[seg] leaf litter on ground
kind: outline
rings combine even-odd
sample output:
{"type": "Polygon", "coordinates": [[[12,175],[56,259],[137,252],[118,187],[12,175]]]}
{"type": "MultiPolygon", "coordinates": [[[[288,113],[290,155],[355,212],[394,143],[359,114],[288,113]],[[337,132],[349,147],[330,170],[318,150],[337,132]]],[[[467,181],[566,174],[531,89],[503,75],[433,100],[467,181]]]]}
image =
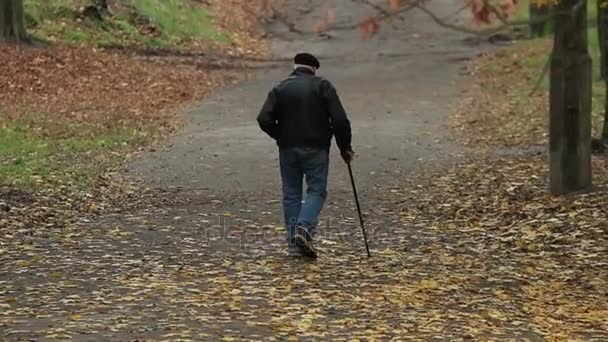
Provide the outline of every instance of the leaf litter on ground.
{"type": "MultiPolygon", "coordinates": [[[[369,209],[365,212],[372,239],[372,259],[365,258],[349,191],[334,193],[327,209],[333,223],[318,241],[329,240],[336,244],[320,243],[321,257],[316,263],[286,259],[278,202],[270,206],[254,199],[262,194],[239,194],[216,201],[197,194],[195,203],[164,204],[111,214],[92,225],[74,224],[61,229],[50,227],[30,235],[3,231],[0,273],[12,275],[2,280],[0,323],[10,338],[21,337],[35,338],[59,332],[72,336],[90,332],[106,338],[128,337],[158,339],[197,338],[242,340],[273,336],[276,341],[292,337],[343,340],[358,339],[456,339],[469,338],[492,339],[601,340],[608,337],[608,286],[608,226],[604,191],[568,199],[549,196],[545,189],[547,172],[542,158],[500,160],[476,160],[404,180],[400,189],[387,188],[366,194],[369,209]],[[53,327],[32,329],[34,321],[46,319],[53,327]]],[[[605,169],[608,165],[602,160],[595,160],[595,168],[605,169]]],[[[607,177],[600,175],[596,181],[605,182],[607,177]]]]}

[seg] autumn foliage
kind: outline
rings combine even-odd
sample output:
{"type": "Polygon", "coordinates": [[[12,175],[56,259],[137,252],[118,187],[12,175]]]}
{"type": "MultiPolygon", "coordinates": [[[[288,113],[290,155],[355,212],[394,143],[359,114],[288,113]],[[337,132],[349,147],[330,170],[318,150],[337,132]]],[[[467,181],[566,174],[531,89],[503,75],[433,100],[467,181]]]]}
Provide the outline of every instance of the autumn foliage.
{"type": "MultiPolygon", "coordinates": [[[[514,14],[517,8],[518,0],[463,0],[465,7],[469,9],[473,17],[473,21],[479,25],[486,25],[491,24],[497,21],[504,22],[514,14]]],[[[379,16],[369,16],[363,19],[359,25],[359,29],[363,38],[367,38],[377,33],[380,28],[379,21],[388,17],[386,14],[379,16]]],[[[431,0],[388,0],[388,11],[394,14],[403,11],[423,6],[431,0]]],[[[533,0],[534,4],[540,7],[554,4],[556,0],[533,0]]]]}

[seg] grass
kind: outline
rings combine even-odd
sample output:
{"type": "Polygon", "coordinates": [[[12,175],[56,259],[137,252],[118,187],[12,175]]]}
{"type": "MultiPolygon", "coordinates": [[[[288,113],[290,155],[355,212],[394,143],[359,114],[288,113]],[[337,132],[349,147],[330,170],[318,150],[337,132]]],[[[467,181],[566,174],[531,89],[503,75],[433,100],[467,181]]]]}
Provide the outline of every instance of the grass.
{"type": "MultiPolygon", "coordinates": [[[[492,53],[479,59],[477,66],[479,71],[472,85],[474,95],[470,101],[465,101],[466,115],[459,115],[458,129],[466,133],[467,141],[474,142],[479,141],[507,146],[537,145],[546,143],[548,130],[549,90],[549,78],[546,74],[540,85],[540,89],[531,96],[530,92],[535,86],[549,58],[553,39],[549,36],[545,38],[520,41],[512,46],[492,53]]],[[[592,60],[592,121],[593,135],[597,137],[601,131],[604,119],[605,83],[600,77],[600,61],[599,45],[596,25],[589,25],[588,31],[589,53],[592,60]]],[[[595,11],[589,10],[589,22],[595,22],[595,11]]],[[[595,7],[595,3],[590,3],[590,9],[595,7]]],[[[522,10],[527,11],[527,3],[522,10]]]]}
{"type": "MultiPolygon", "coordinates": [[[[71,186],[79,188],[91,186],[101,172],[123,160],[123,156],[135,146],[141,145],[157,134],[158,128],[134,126],[130,127],[106,128],[69,119],[58,119],[50,115],[37,114],[18,119],[10,119],[0,113],[0,184],[27,187],[71,186]]],[[[177,48],[190,42],[204,42],[227,41],[227,36],[223,35],[215,23],[213,15],[194,0],[124,0],[120,2],[112,2],[111,15],[102,21],[79,17],[80,9],[93,3],[89,0],[24,0],[28,30],[37,40],[96,46],[122,45],[127,46],[144,46],[150,48],[177,48]]]]}
{"type": "Polygon", "coordinates": [[[228,42],[228,37],[219,30],[211,13],[194,0],[128,0],[121,2],[119,6],[112,7],[112,15],[101,22],[94,19],[85,19],[79,18],[79,9],[92,3],[85,0],[55,0],[51,1],[25,0],[24,4],[28,28],[35,38],[45,41],[61,41],[69,43],[94,45],[95,46],[120,45],[136,45],[150,47],[169,47],[174,48],[189,42],[228,42]]]}
{"type": "Polygon", "coordinates": [[[75,12],[74,11],[85,4],[85,1],[73,0],[55,0],[51,2],[31,0],[25,0],[24,4],[26,15],[27,23],[30,28],[35,28],[44,25],[45,21],[63,19],[67,19],[73,16],[75,12]]]}
{"type": "Polygon", "coordinates": [[[161,29],[162,34],[170,40],[185,40],[193,38],[197,38],[203,40],[227,40],[227,37],[218,32],[214,26],[213,21],[213,16],[194,2],[179,0],[131,0],[132,5],[136,8],[139,13],[146,17],[151,18],[161,29]]]}
{"type": "MultiPolygon", "coordinates": [[[[592,58],[593,66],[593,77],[594,83],[600,83],[600,66],[599,62],[600,52],[598,37],[597,22],[597,10],[596,1],[603,1],[601,0],[590,1],[587,5],[588,19],[588,33],[589,53],[592,58]]],[[[529,13],[528,8],[529,4],[529,0],[526,0],[519,3],[519,10],[516,16],[517,20],[524,20],[529,18],[529,13]]],[[[532,68],[540,68],[539,72],[547,61],[536,58],[524,60],[523,62],[532,68]]],[[[542,84],[543,87],[548,88],[549,84],[547,79],[545,79],[542,84]]],[[[550,39],[552,33],[548,32],[547,38],[540,38],[543,39],[550,39]]],[[[595,86],[600,84],[593,84],[595,86]]]]}
{"type": "MultiPolygon", "coordinates": [[[[590,1],[587,6],[588,10],[588,38],[589,54],[592,60],[592,78],[593,82],[592,89],[593,97],[592,101],[593,105],[592,109],[594,113],[601,113],[604,109],[605,82],[601,80],[600,55],[600,51],[598,37],[598,30],[596,25],[597,13],[596,1],[602,0],[590,1]]],[[[536,69],[540,73],[545,64],[548,57],[548,52],[546,57],[542,58],[538,56],[523,60],[524,64],[531,69],[536,69]]],[[[528,18],[528,1],[523,1],[519,17],[528,18]]],[[[541,84],[542,89],[549,89],[549,81],[547,76],[541,84]]]]}
{"type": "Polygon", "coordinates": [[[80,188],[91,186],[102,171],[120,162],[126,150],[143,143],[150,137],[149,131],[135,128],[105,129],[84,123],[64,121],[63,122],[51,121],[42,115],[33,115],[16,121],[6,120],[0,128],[0,184],[31,187],[42,186],[66,186],[80,188]]]}
{"type": "Polygon", "coordinates": [[[66,40],[72,43],[76,43],[76,44],[85,42],[90,41],[92,40],[92,36],[87,32],[80,30],[72,30],[74,31],[70,31],[66,32],[66,40]]]}
{"type": "MultiPolygon", "coordinates": [[[[594,0],[587,3],[588,23],[589,27],[595,27],[597,24],[597,1],[604,1],[602,0],[594,0]]],[[[521,20],[527,20],[530,18],[529,13],[529,8],[530,0],[526,0],[518,2],[518,9],[514,19],[521,20]]],[[[552,34],[552,29],[551,25],[552,24],[548,25],[548,30],[547,34],[552,34]]]]}

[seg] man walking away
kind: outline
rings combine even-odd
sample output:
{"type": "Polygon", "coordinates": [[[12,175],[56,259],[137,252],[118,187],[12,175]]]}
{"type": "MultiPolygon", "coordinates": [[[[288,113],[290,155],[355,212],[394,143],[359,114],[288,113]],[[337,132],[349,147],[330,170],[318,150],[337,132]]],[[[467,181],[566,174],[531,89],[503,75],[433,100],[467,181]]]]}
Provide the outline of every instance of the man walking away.
{"type": "Polygon", "coordinates": [[[337,145],[345,162],[350,163],[355,155],[351,147],[351,130],[350,123],[335,89],[329,81],[315,75],[320,64],[317,58],[307,53],[299,53],[294,58],[295,69],[288,78],[280,82],[270,91],[257,120],[261,129],[278,143],[280,155],[280,168],[282,181],[284,218],[287,230],[289,252],[291,256],[317,257],[312,238],[327,195],[327,183],[329,164],[329,153],[332,136],[335,136],[337,145]],[[302,202],[304,176],[307,184],[306,199],[302,202]]]}

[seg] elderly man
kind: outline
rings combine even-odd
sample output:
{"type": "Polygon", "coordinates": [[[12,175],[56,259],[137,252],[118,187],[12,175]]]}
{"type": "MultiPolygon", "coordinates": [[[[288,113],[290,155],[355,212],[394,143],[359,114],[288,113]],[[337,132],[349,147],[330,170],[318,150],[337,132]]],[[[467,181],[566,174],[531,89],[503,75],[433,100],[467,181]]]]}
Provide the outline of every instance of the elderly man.
{"type": "Polygon", "coordinates": [[[312,239],[327,193],[327,183],[329,164],[329,152],[332,136],[335,136],[337,145],[345,162],[350,163],[355,155],[351,147],[351,132],[350,123],[335,89],[329,81],[315,75],[320,66],[318,59],[309,53],[299,53],[294,58],[295,70],[284,80],[275,85],[269,93],[257,120],[261,129],[277,142],[279,149],[283,196],[283,207],[290,255],[296,257],[302,256],[312,258],[318,257],[312,239]],[[303,180],[305,176],[307,186],[306,197],[303,203],[303,180]]]}

